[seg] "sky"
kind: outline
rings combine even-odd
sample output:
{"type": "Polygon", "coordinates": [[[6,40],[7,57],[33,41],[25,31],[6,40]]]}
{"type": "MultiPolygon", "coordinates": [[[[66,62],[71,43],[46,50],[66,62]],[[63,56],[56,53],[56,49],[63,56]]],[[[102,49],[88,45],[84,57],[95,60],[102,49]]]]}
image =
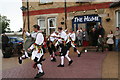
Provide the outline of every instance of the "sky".
{"type": "Polygon", "coordinates": [[[0,0],[0,14],[6,16],[7,16],[8,19],[10,19],[10,28],[12,31],[16,31],[20,30],[21,27],[22,29],[23,25],[22,12],[20,8],[21,6],[22,8],[22,0],[0,0]]]}

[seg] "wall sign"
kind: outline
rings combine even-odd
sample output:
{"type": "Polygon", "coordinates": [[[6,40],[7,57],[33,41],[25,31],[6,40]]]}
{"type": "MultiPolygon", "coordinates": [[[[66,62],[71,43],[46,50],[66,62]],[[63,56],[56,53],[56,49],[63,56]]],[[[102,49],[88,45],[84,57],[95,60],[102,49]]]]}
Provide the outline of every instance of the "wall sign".
{"type": "Polygon", "coordinates": [[[85,15],[83,16],[75,16],[72,21],[75,25],[77,23],[81,23],[94,22],[101,22],[101,17],[100,17],[97,15],[85,15]]]}

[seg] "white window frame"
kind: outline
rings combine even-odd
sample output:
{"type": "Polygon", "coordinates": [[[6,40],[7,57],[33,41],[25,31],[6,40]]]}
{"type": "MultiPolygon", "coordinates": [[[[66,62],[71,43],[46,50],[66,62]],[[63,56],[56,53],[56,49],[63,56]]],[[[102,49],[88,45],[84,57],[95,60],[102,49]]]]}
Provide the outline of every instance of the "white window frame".
{"type": "Polygon", "coordinates": [[[47,1],[49,0],[42,0],[46,2],[41,2],[43,1],[39,0],[40,4],[52,3],[53,3],[53,0],[47,1]]]}
{"type": "Polygon", "coordinates": [[[119,15],[120,11],[120,10],[116,12],[116,27],[120,27],[119,24],[120,24],[119,19],[120,13],[119,15]]]}
{"type": "Polygon", "coordinates": [[[40,20],[44,20],[46,22],[44,23],[45,25],[44,29],[43,27],[40,27],[41,31],[42,30],[46,29],[46,33],[47,32],[46,21],[45,19],[38,19],[38,25],[40,26],[40,20]]]}
{"type": "Polygon", "coordinates": [[[46,19],[48,20],[48,35],[50,34],[50,29],[56,29],[56,18],[54,17],[55,18],[50,18],[46,19]],[[55,19],[55,26],[54,27],[50,27],[49,24],[50,26],[49,20],[51,19],[55,19]]]}

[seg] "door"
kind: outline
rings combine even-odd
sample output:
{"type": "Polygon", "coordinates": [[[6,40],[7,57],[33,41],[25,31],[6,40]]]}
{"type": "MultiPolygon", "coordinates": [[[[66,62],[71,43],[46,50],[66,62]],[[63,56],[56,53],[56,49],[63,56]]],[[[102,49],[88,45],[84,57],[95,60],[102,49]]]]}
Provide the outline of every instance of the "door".
{"type": "Polygon", "coordinates": [[[89,35],[89,32],[93,29],[91,28],[96,28],[97,30],[97,23],[95,22],[88,22],[90,23],[86,23],[86,29],[88,33],[89,35]]]}

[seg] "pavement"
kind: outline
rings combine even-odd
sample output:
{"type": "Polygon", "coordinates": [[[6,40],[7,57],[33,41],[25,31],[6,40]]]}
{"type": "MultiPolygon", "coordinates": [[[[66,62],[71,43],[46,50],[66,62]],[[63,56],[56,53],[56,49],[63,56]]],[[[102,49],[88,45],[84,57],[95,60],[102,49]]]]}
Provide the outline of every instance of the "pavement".
{"type": "Polygon", "coordinates": [[[118,78],[118,69],[119,71],[118,66],[118,53],[116,52],[107,52],[107,55],[104,60],[102,66],[102,78],[118,78]]]}
{"type": "MultiPolygon", "coordinates": [[[[102,53],[103,52],[92,52],[82,53],[81,57],[77,57],[77,53],[73,53],[73,49],[72,51],[71,49],[70,54],[71,59],[73,59],[73,64],[70,66],[68,66],[68,62],[65,58],[65,67],[61,68],[57,67],[57,66],[60,62],[60,58],[59,56],[55,57],[57,58],[57,62],[51,62],[48,53],[44,54],[47,56],[45,56],[46,60],[43,63],[43,69],[45,73],[45,75],[41,78],[98,78],[96,79],[105,78],[118,78],[118,56],[119,56],[117,52],[111,51],[113,52],[106,51],[102,53]]],[[[28,59],[24,60],[23,64],[18,64],[18,62],[17,57],[13,57],[9,58],[2,58],[2,78],[32,78],[36,75],[37,71],[37,69],[33,69],[32,66],[34,62],[28,59]]],[[[79,48],[78,48],[79,50],[81,49],[79,48]]]]}

